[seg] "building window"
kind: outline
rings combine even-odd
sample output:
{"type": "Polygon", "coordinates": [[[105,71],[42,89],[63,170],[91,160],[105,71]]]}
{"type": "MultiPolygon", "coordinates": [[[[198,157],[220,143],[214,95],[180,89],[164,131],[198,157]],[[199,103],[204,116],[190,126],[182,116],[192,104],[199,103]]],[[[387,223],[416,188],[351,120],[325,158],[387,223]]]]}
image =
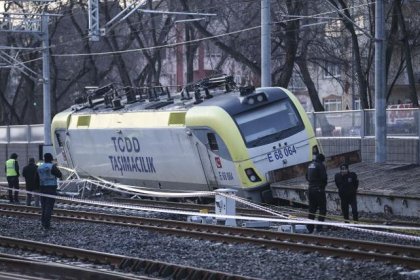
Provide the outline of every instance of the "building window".
{"type": "Polygon", "coordinates": [[[300,73],[294,71],[292,74],[291,79],[290,79],[288,88],[293,91],[301,90],[305,90],[306,89],[306,85],[304,83],[300,74],[300,73]]]}
{"type": "Polygon", "coordinates": [[[340,67],[338,64],[331,62],[327,62],[325,63],[324,74],[324,78],[327,78],[340,77],[340,67]]]}
{"type": "Polygon", "coordinates": [[[237,86],[238,85],[242,85],[242,76],[240,75],[234,75],[234,80],[237,86]]]}
{"type": "Polygon", "coordinates": [[[220,48],[213,44],[214,43],[208,42],[205,47],[205,56],[208,58],[218,58],[222,56],[222,54],[220,48]]]}
{"type": "Polygon", "coordinates": [[[344,27],[344,26],[341,20],[335,20],[326,24],[325,29],[325,35],[328,37],[334,37],[336,38],[342,36],[342,31],[344,27]]]}
{"type": "Polygon", "coordinates": [[[361,99],[359,98],[355,98],[354,102],[354,106],[353,110],[360,110],[361,108],[361,99]]]}
{"type": "Polygon", "coordinates": [[[324,101],[323,102],[324,108],[327,111],[338,111],[342,110],[342,102],[341,98],[326,98],[322,100],[324,101]]]}

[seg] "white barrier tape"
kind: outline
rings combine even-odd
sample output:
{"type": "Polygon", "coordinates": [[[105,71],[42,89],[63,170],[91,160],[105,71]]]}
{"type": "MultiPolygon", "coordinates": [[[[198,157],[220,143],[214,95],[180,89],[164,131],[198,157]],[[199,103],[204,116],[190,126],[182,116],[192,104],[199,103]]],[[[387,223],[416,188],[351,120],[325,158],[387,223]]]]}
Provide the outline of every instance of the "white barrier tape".
{"type": "MultiPolygon", "coordinates": [[[[232,219],[245,220],[264,221],[280,223],[296,224],[301,223],[319,225],[325,225],[349,228],[371,228],[382,229],[405,230],[420,231],[420,227],[397,226],[365,224],[348,224],[328,222],[322,222],[306,219],[283,219],[260,217],[229,215],[223,215],[186,211],[173,210],[158,208],[137,206],[133,205],[128,205],[110,202],[102,202],[91,200],[82,199],[57,196],[23,190],[19,190],[20,192],[27,193],[53,198],[60,200],[76,202],[83,204],[87,204],[101,206],[105,206],[126,209],[135,210],[156,212],[172,214],[189,215],[218,218],[219,219],[232,219]]],[[[8,190],[17,190],[11,188],[0,186],[0,188],[8,190]]],[[[415,239],[420,241],[420,237],[408,236],[410,238],[414,237],[415,239]]]]}
{"type": "MultiPolygon", "coordinates": [[[[403,239],[416,240],[420,240],[420,237],[418,237],[407,235],[395,233],[385,232],[372,230],[370,229],[360,228],[357,226],[351,226],[345,223],[343,224],[338,224],[334,224],[338,227],[346,229],[374,234],[403,239]]],[[[231,195],[227,194],[225,196],[255,208],[272,214],[278,216],[285,218],[294,219],[289,217],[291,215],[283,215],[275,211],[273,211],[269,208],[258,205],[241,198],[231,195]]],[[[301,223],[306,223],[313,224],[313,220],[301,218],[296,220],[303,222],[301,223]]],[[[320,222],[317,224],[325,224],[324,222],[320,222]]],[[[420,228],[415,228],[419,231],[420,231],[420,228]]]]}
{"type": "Polygon", "coordinates": [[[183,197],[193,197],[210,196],[214,196],[215,192],[206,191],[194,192],[177,192],[179,193],[171,192],[161,192],[145,190],[140,188],[122,184],[113,183],[97,177],[93,177],[101,182],[105,183],[103,185],[93,180],[87,179],[87,181],[107,189],[120,189],[141,195],[145,196],[160,197],[174,197],[178,198],[183,197]]]}
{"type": "MultiPolygon", "coordinates": [[[[363,232],[373,234],[386,236],[401,239],[411,240],[416,241],[420,241],[420,237],[409,235],[390,232],[379,231],[370,229],[368,228],[377,228],[395,230],[401,229],[408,230],[420,231],[420,228],[416,227],[409,229],[407,227],[397,226],[385,226],[379,227],[375,225],[373,226],[369,224],[360,224],[350,225],[346,223],[335,223],[335,226],[338,227],[345,229],[363,232]]],[[[308,221],[313,221],[309,219],[301,219],[299,220],[303,223],[308,223],[308,221]]]]}
{"type": "Polygon", "coordinates": [[[232,199],[245,205],[247,205],[251,207],[271,214],[275,216],[278,216],[283,218],[287,218],[291,215],[280,213],[271,209],[270,208],[259,205],[240,197],[234,195],[222,193],[218,193],[219,195],[224,196],[228,198],[232,199]]]}
{"type": "MultiPolygon", "coordinates": [[[[127,185],[118,183],[111,182],[96,176],[90,176],[97,180],[85,179],[88,182],[101,187],[114,190],[117,189],[131,192],[139,195],[155,197],[177,197],[175,198],[184,197],[195,197],[210,196],[214,196],[215,192],[206,191],[194,192],[176,192],[178,193],[170,192],[159,192],[146,190],[141,187],[127,185]]],[[[77,176],[78,180],[80,178],[78,174],[76,169],[72,169],[61,166],[57,166],[61,169],[68,171],[77,176]]],[[[65,183],[72,180],[68,180],[63,182],[65,183]]]]}
{"type": "MultiPolygon", "coordinates": [[[[22,192],[27,193],[55,198],[61,200],[75,201],[80,203],[134,210],[146,211],[184,215],[191,215],[207,217],[212,217],[218,219],[232,219],[245,220],[264,221],[281,223],[296,224],[301,223],[319,225],[326,225],[376,234],[411,240],[420,241],[420,237],[408,235],[393,233],[372,230],[367,228],[387,229],[420,231],[420,228],[414,227],[364,224],[347,224],[343,223],[323,222],[300,218],[298,219],[283,214],[266,207],[258,205],[237,196],[220,192],[194,192],[184,193],[162,192],[143,190],[136,187],[110,182],[98,177],[94,177],[97,181],[89,179],[80,179],[77,170],[59,166],[61,168],[70,172],[78,178],[77,182],[86,182],[95,185],[99,187],[116,191],[116,190],[145,196],[162,197],[189,197],[212,196],[216,194],[221,195],[265,212],[270,213],[284,219],[264,218],[248,216],[222,215],[184,211],[170,210],[159,208],[132,206],[108,202],[100,202],[89,200],[85,200],[74,198],[67,198],[25,191],[22,192]]],[[[64,184],[74,182],[69,180],[62,183],[64,184]]],[[[4,187],[0,187],[4,189],[11,189],[4,187]]]]}

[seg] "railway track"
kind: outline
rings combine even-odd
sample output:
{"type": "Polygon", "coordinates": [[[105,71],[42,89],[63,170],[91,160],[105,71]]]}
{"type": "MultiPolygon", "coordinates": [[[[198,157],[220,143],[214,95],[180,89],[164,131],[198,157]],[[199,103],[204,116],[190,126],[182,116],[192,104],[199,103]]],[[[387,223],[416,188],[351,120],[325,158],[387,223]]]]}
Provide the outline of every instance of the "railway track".
{"type": "MultiPolygon", "coordinates": [[[[322,254],[330,256],[349,257],[357,259],[371,259],[398,264],[413,268],[420,268],[420,247],[414,246],[406,246],[394,244],[374,242],[327,237],[316,235],[310,235],[286,233],[266,230],[261,230],[192,223],[168,220],[156,219],[133,216],[128,216],[105,214],[90,212],[75,211],[56,209],[53,217],[64,220],[81,221],[87,222],[104,223],[121,226],[132,226],[141,228],[147,230],[168,234],[191,237],[201,239],[213,240],[218,242],[235,243],[247,243],[270,248],[309,252],[318,252],[322,254]]],[[[39,215],[39,208],[27,207],[12,205],[0,205],[0,215],[24,216],[35,217],[39,215]]]]}
{"type": "MultiPolygon", "coordinates": [[[[155,278],[136,276],[130,276],[119,273],[104,271],[77,266],[54,263],[45,261],[38,257],[36,259],[7,254],[0,254],[0,279],[6,279],[11,280],[34,279],[33,277],[38,277],[35,279],[57,279],[57,276],[64,280],[92,279],[115,280],[133,280],[138,279],[151,280],[155,278]]],[[[16,245],[16,247],[22,247],[11,241],[2,240],[2,243],[6,241],[8,246],[16,245]]]]}
{"type": "MultiPolygon", "coordinates": [[[[175,210],[181,210],[185,211],[189,210],[198,212],[204,210],[210,213],[214,213],[214,204],[206,204],[184,203],[173,202],[152,200],[146,200],[122,198],[113,198],[116,202],[133,205],[175,210]]],[[[420,227],[420,222],[397,220],[399,219],[375,219],[361,218],[360,223],[377,224],[396,225],[401,226],[420,227]]],[[[254,209],[237,207],[236,211],[238,215],[262,217],[273,217],[273,215],[270,215],[266,212],[258,209],[254,209]]],[[[307,211],[300,211],[294,208],[282,207],[272,207],[276,210],[280,209],[283,215],[288,215],[298,217],[307,218],[307,211]]],[[[333,216],[334,220],[342,220],[342,216],[333,216]]]]}
{"type": "MultiPolygon", "coordinates": [[[[177,202],[161,201],[156,200],[121,198],[111,198],[110,200],[123,204],[147,207],[167,209],[169,210],[190,211],[198,212],[201,211],[205,211],[209,213],[214,213],[214,204],[181,203],[177,202]]],[[[420,221],[413,221],[401,220],[397,218],[391,218],[387,219],[379,218],[362,218],[364,217],[358,219],[360,223],[401,226],[416,227],[420,227],[420,221]]],[[[284,207],[286,206],[279,207],[271,205],[266,205],[265,207],[270,208],[277,211],[281,211],[282,215],[306,218],[307,216],[307,210],[297,209],[293,207],[284,207]]],[[[237,207],[235,212],[239,215],[267,218],[273,217],[273,216],[262,210],[251,208],[237,207]]],[[[329,214],[326,219],[326,221],[343,221],[342,216],[340,215],[333,215],[329,214]]],[[[63,200],[64,201],[57,201],[55,206],[62,205],[81,205],[76,203],[63,200]]],[[[21,196],[21,201],[25,201],[26,196],[21,196]]],[[[3,198],[0,194],[0,198],[3,198]]]]}
{"type": "Polygon", "coordinates": [[[64,246],[33,241],[0,236],[0,247],[13,248],[30,254],[26,258],[9,255],[0,254],[0,268],[3,266],[12,272],[27,273],[31,275],[41,275],[46,279],[57,279],[55,278],[47,278],[51,275],[60,275],[60,279],[102,279],[106,280],[145,279],[206,279],[249,280],[256,279],[253,278],[225,273],[216,271],[184,266],[132,257],[64,246]],[[72,266],[53,263],[49,260],[53,257],[59,256],[61,263],[65,258],[72,266]],[[133,273],[138,273],[150,276],[133,275],[133,273]],[[112,271],[116,270],[125,272],[124,273],[112,271]],[[37,258],[37,262],[32,260],[37,258]]]}

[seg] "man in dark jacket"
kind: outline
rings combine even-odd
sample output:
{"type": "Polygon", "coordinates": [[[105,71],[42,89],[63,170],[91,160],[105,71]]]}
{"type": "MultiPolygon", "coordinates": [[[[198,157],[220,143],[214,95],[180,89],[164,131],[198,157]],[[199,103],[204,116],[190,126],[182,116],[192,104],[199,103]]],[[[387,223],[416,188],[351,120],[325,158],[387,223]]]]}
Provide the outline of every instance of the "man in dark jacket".
{"type": "MultiPolygon", "coordinates": [[[[325,156],[322,154],[318,154],[315,159],[309,164],[306,176],[308,183],[309,212],[308,218],[314,220],[315,218],[315,214],[319,208],[318,220],[322,222],[325,220],[326,212],[326,199],[325,188],[327,184],[327,176],[326,169],[323,163],[325,160],[325,156]]],[[[311,224],[306,227],[311,234],[314,230],[314,226],[315,225],[311,224]]],[[[317,231],[322,231],[322,225],[317,225],[317,231]]]]}
{"type": "MultiPolygon", "coordinates": [[[[30,192],[38,192],[39,188],[39,182],[38,178],[37,173],[38,166],[35,163],[35,159],[30,157],[28,165],[25,166],[22,171],[22,174],[25,179],[26,186],[26,190],[30,192]]],[[[32,195],[31,193],[27,193],[26,205],[30,207],[32,199],[32,195]]],[[[39,208],[39,196],[34,194],[35,206],[39,208]]]]}
{"type": "MultiPolygon", "coordinates": [[[[53,157],[49,152],[44,155],[44,162],[38,168],[38,173],[40,185],[40,190],[41,194],[52,195],[56,196],[57,184],[57,178],[62,179],[62,174],[58,168],[57,165],[52,163],[53,157]]],[[[42,212],[41,219],[42,227],[47,230],[50,229],[50,223],[55,201],[55,198],[49,197],[42,195],[41,200],[41,206],[42,212]]]]}
{"type": "Polygon", "coordinates": [[[9,189],[8,194],[10,203],[19,203],[18,191],[19,189],[19,180],[18,178],[20,174],[19,173],[19,165],[17,161],[18,156],[16,153],[12,153],[9,159],[6,161],[5,166],[5,171],[9,189]],[[15,189],[14,194],[12,190],[12,189],[15,189]]]}
{"type": "Polygon", "coordinates": [[[335,175],[335,182],[338,189],[339,196],[341,200],[341,207],[344,218],[348,223],[349,217],[349,205],[351,206],[353,219],[354,221],[358,221],[358,217],[357,202],[356,195],[359,183],[357,176],[354,172],[349,172],[348,164],[342,164],[340,167],[340,172],[335,175]]]}

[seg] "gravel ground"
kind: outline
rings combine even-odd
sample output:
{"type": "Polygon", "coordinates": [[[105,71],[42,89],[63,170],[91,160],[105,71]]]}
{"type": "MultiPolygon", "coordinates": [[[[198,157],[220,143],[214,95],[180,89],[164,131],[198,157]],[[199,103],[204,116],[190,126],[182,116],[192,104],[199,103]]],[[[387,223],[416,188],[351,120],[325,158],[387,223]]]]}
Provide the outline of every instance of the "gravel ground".
{"type": "MultiPolygon", "coordinates": [[[[287,251],[270,250],[250,245],[228,245],[215,242],[195,240],[195,239],[163,235],[131,227],[123,227],[90,223],[80,223],[52,220],[53,229],[47,232],[41,230],[39,220],[1,216],[0,221],[0,229],[1,235],[27,239],[119,254],[209,269],[247,276],[265,279],[357,279],[420,279],[420,271],[411,271],[396,265],[370,261],[354,261],[350,259],[325,257],[316,253],[305,254],[287,251]]],[[[379,241],[383,240],[361,233],[353,232],[349,234],[354,238],[367,239],[379,241]]],[[[335,231],[326,231],[320,234],[339,236],[341,231],[336,229],[335,231]]],[[[0,248],[0,251],[8,252],[12,249],[0,248]]]]}

